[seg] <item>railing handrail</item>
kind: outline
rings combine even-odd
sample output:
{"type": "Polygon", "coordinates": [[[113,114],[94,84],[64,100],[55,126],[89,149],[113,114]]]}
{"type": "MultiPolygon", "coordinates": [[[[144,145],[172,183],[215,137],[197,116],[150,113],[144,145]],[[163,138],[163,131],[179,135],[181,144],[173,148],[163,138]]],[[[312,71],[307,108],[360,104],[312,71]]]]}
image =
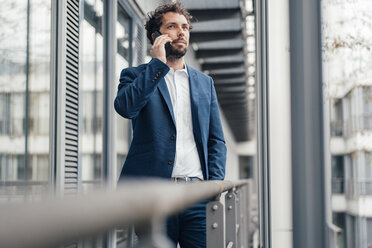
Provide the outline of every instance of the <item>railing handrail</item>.
{"type": "Polygon", "coordinates": [[[9,204],[0,206],[0,247],[50,247],[71,241],[77,240],[82,237],[93,235],[112,228],[165,218],[167,216],[180,211],[198,202],[215,197],[228,190],[248,184],[249,180],[231,181],[207,181],[185,184],[159,180],[137,180],[128,180],[119,184],[117,189],[113,191],[105,190],[98,190],[86,195],[74,196],[66,198],[55,198],[42,201],[19,204],[9,204]]]}

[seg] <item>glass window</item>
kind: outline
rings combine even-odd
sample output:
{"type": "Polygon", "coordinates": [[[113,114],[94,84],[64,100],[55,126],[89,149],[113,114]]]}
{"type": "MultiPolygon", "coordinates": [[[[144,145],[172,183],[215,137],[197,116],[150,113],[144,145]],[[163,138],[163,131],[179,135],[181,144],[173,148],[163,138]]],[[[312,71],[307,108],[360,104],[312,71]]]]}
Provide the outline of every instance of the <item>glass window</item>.
{"type": "Polygon", "coordinates": [[[103,105],[103,48],[102,25],[103,4],[101,0],[92,0],[90,1],[84,1],[84,18],[81,25],[80,34],[80,89],[80,124],[79,147],[81,168],[82,188],[84,192],[99,185],[102,183],[102,165],[101,161],[102,147],[102,127],[103,105]]]}
{"type": "Polygon", "coordinates": [[[239,178],[243,179],[252,178],[254,177],[254,170],[253,172],[254,164],[254,160],[253,156],[239,156],[239,178]]]}
{"type": "Polygon", "coordinates": [[[29,129],[30,135],[41,136],[45,136],[49,134],[49,93],[47,92],[34,92],[30,93],[30,102],[31,102],[30,106],[29,129]]]}
{"type": "MultiPolygon", "coordinates": [[[[132,46],[130,46],[130,41],[129,39],[131,31],[131,25],[132,21],[124,9],[119,5],[118,7],[118,11],[116,27],[116,36],[118,47],[117,46],[116,63],[116,72],[117,82],[116,87],[119,81],[121,70],[129,66],[130,66],[130,49],[132,49],[132,46]]],[[[130,126],[130,121],[122,117],[115,113],[116,129],[116,147],[117,155],[118,177],[120,174],[121,169],[126,157],[126,155],[129,149],[128,144],[130,140],[129,134],[130,126]]]]}
{"type": "Polygon", "coordinates": [[[27,173],[28,173],[27,169],[25,165],[24,155],[15,155],[17,156],[13,156],[13,161],[12,165],[16,168],[16,180],[25,180],[27,177],[28,179],[27,173]]]}
{"type": "Polygon", "coordinates": [[[372,128],[372,88],[368,86],[369,87],[363,87],[362,90],[363,97],[362,100],[363,111],[362,116],[363,130],[371,130],[372,128]]]}
{"type": "Polygon", "coordinates": [[[48,179],[49,173],[49,156],[41,154],[39,155],[34,156],[35,161],[33,171],[38,172],[33,174],[33,180],[38,181],[43,181],[48,179]]]}
{"type": "Polygon", "coordinates": [[[372,248],[372,218],[367,218],[367,246],[368,248],[372,248]]]}
{"type": "MultiPolygon", "coordinates": [[[[116,27],[117,50],[116,59],[116,65],[115,74],[117,79],[116,88],[119,83],[120,73],[125,68],[133,65],[137,65],[136,61],[134,61],[135,54],[134,50],[136,47],[136,43],[134,42],[138,37],[138,32],[132,31],[132,20],[131,18],[120,4],[118,4],[118,9],[116,27]]],[[[115,113],[116,137],[116,143],[117,175],[119,177],[123,165],[126,158],[127,153],[129,149],[129,145],[131,138],[131,129],[130,120],[126,119],[115,113]]],[[[121,247],[126,244],[127,237],[132,233],[128,233],[127,229],[116,229],[116,238],[117,246],[121,247]]]]}
{"type": "Polygon", "coordinates": [[[334,213],[332,214],[333,224],[342,229],[341,233],[337,237],[337,241],[336,241],[338,246],[336,247],[340,248],[344,248],[345,246],[345,239],[346,241],[345,232],[345,218],[346,218],[344,213],[334,213]]]}
{"type": "Polygon", "coordinates": [[[372,152],[365,152],[365,163],[364,161],[365,166],[364,168],[365,170],[363,175],[364,175],[362,180],[364,181],[365,194],[368,195],[372,195],[372,152]]]}
{"type": "Polygon", "coordinates": [[[11,93],[10,96],[10,126],[10,135],[18,137],[24,135],[24,128],[25,108],[25,93],[20,93],[16,92],[18,93],[11,93]]]}
{"type": "Polygon", "coordinates": [[[7,127],[7,123],[9,119],[9,117],[7,109],[8,109],[7,107],[8,103],[7,98],[8,95],[5,93],[0,93],[0,135],[3,135],[7,133],[8,132],[7,127]]]}
{"type": "MultiPolygon", "coordinates": [[[[84,0],[84,13],[80,13],[84,17],[80,25],[79,56],[80,65],[79,98],[79,165],[81,168],[81,184],[83,192],[87,192],[101,186],[103,182],[103,168],[101,159],[103,142],[102,138],[103,132],[103,74],[103,40],[102,31],[103,9],[103,4],[102,0],[84,0]]],[[[103,235],[99,235],[95,237],[84,239],[82,242],[82,247],[103,247],[103,235]]]]}
{"type": "Polygon", "coordinates": [[[342,155],[334,156],[332,156],[332,193],[336,194],[340,194],[344,193],[344,159],[342,155]]]}
{"type": "Polygon", "coordinates": [[[51,16],[51,0],[41,0],[27,1],[17,0],[15,1],[2,1],[0,11],[0,144],[7,144],[0,146],[1,179],[5,185],[0,194],[7,194],[6,201],[19,200],[25,199],[28,193],[27,199],[35,199],[48,190],[49,172],[49,114],[50,70],[51,16]],[[39,163],[34,158],[37,154],[45,159],[39,163]]]}
{"type": "Polygon", "coordinates": [[[342,108],[342,100],[336,99],[335,98],[334,103],[331,109],[331,135],[334,136],[342,136],[343,134],[343,127],[342,108]]]}

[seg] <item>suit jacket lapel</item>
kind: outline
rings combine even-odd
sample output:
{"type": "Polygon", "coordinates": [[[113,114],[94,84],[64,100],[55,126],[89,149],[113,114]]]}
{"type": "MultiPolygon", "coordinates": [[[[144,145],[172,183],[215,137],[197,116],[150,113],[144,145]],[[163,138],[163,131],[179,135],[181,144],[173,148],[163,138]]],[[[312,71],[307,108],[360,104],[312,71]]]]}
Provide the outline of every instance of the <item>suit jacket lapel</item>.
{"type": "Polygon", "coordinates": [[[199,155],[200,161],[202,165],[202,169],[204,177],[205,178],[207,178],[207,167],[205,155],[203,147],[203,144],[201,136],[201,128],[199,114],[198,109],[199,103],[200,81],[195,70],[191,68],[190,69],[188,68],[190,87],[190,91],[191,109],[193,128],[193,132],[195,140],[199,155]]]}
{"type": "Polygon", "coordinates": [[[160,84],[159,82],[158,88],[165,101],[169,111],[174,125],[176,126],[176,124],[173,109],[172,104],[169,93],[167,85],[164,78],[162,78],[160,84]]]}
{"type": "Polygon", "coordinates": [[[187,67],[189,75],[190,89],[191,110],[192,115],[192,119],[194,135],[195,139],[199,141],[201,144],[200,135],[200,126],[198,113],[199,97],[199,84],[197,74],[192,68],[187,67]]]}

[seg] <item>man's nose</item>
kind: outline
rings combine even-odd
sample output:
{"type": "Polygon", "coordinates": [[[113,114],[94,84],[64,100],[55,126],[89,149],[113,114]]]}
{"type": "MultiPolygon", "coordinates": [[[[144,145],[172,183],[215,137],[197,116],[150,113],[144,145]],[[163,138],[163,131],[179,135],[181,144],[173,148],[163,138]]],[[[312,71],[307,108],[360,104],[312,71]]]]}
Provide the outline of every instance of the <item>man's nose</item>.
{"type": "Polygon", "coordinates": [[[178,37],[184,37],[185,35],[185,31],[181,28],[179,28],[178,35],[178,37]]]}

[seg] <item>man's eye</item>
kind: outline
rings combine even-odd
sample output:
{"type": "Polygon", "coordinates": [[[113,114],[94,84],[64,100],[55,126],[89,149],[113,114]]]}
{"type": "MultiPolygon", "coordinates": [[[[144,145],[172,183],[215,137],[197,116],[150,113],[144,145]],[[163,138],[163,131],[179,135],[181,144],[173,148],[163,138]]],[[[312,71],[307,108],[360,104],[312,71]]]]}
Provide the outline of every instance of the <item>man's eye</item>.
{"type": "Polygon", "coordinates": [[[170,26],[167,27],[169,28],[174,28],[175,26],[174,25],[170,25],[170,26]]]}

